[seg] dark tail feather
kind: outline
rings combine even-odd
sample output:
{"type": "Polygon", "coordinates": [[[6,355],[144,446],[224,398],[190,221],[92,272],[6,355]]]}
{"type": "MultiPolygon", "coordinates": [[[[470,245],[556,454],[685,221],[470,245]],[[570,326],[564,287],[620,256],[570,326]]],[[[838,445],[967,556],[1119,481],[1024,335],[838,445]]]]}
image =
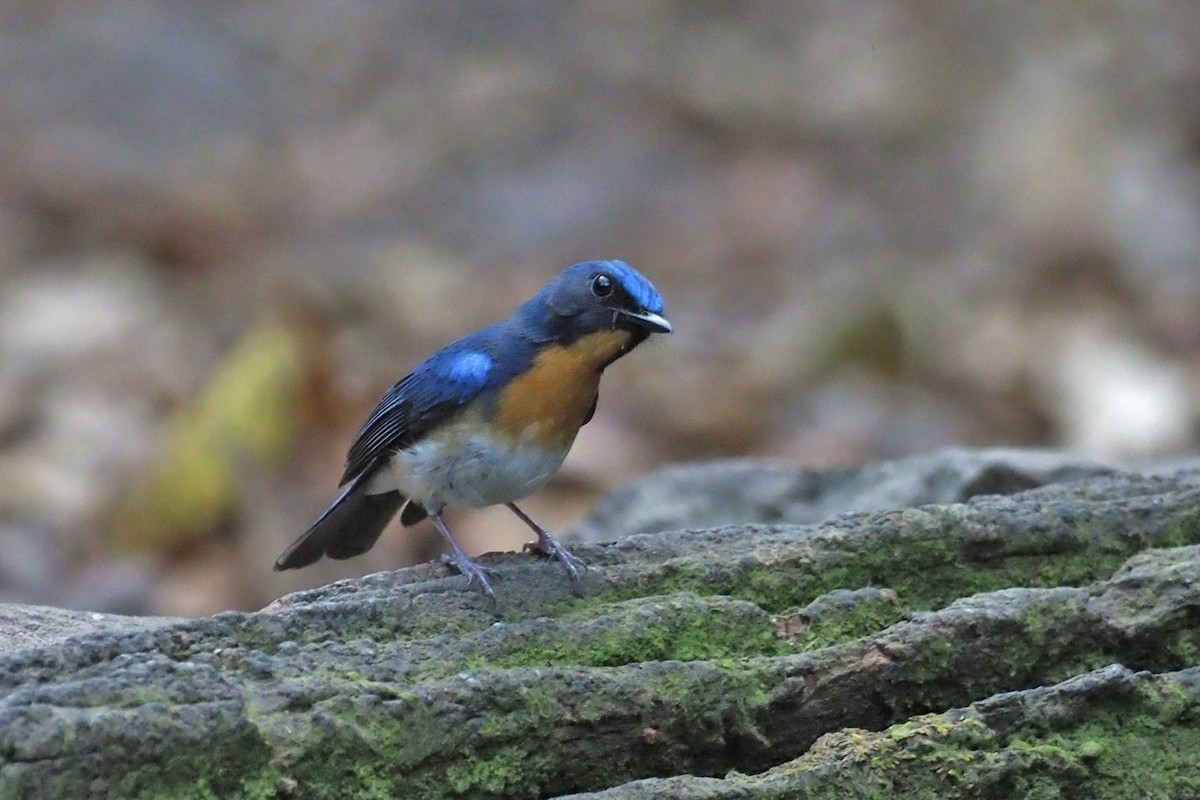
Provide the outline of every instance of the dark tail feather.
{"type": "Polygon", "coordinates": [[[425,519],[428,515],[427,509],[411,500],[404,508],[401,514],[401,522],[402,526],[407,527],[411,526],[425,519]]]}
{"type": "Polygon", "coordinates": [[[361,477],[343,492],[314,524],[291,545],[275,562],[274,569],[278,571],[308,566],[326,555],[334,559],[346,559],[366,552],[375,544],[383,530],[406,499],[398,492],[368,494],[365,489],[365,480],[361,477]]]}

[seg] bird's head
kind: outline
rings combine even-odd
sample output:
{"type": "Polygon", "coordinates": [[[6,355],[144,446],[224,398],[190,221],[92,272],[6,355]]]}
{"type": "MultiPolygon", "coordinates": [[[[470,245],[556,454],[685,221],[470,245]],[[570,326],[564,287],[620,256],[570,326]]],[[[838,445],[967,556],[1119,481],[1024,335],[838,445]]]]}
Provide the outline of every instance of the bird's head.
{"type": "Polygon", "coordinates": [[[546,317],[545,321],[556,337],[567,340],[607,330],[624,330],[631,334],[631,347],[653,333],[671,333],[672,325],[662,314],[664,304],[661,296],[652,284],[631,266],[621,260],[598,260],[579,263],[567,268],[535,298],[546,317]]]}

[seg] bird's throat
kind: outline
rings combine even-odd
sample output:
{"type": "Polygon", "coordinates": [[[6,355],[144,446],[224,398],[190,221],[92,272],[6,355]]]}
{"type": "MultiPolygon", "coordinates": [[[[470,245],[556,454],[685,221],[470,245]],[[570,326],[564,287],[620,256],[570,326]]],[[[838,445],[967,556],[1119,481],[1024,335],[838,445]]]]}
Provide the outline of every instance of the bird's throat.
{"type": "Polygon", "coordinates": [[[627,330],[606,330],[580,337],[568,344],[548,347],[539,353],[528,370],[514,379],[498,400],[496,424],[507,436],[549,448],[569,448],[596,396],[602,369],[626,352],[632,337],[627,330]]]}

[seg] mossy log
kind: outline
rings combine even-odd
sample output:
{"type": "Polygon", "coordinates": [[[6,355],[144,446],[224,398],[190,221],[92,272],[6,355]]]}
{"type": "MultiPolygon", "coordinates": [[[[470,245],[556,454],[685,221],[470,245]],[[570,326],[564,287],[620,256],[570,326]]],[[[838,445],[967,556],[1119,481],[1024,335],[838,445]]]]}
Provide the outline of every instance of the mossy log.
{"type": "Polygon", "coordinates": [[[826,734],[800,757],[753,776],[733,772],[724,778],[689,776],[634,781],[612,789],[569,796],[570,800],[759,800],[782,798],[930,799],[1090,798],[1119,797],[1139,800],[1200,797],[1200,723],[1196,718],[1200,700],[1200,667],[1159,675],[1133,671],[1116,664],[1050,686],[999,694],[961,709],[915,717],[876,733],[852,728],[826,734]]]}
{"type": "Polygon", "coordinates": [[[1060,786],[1064,797],[1187,796],[1197,773],[1172,757],[1131,762],[1131,752],[1189,753],[1200,764],[1200,713],[1195,672],[1200,656],[1200,485],[1193,472],[1161,477],[1114,475],[946,505],[843,515],[815,525],[741,525],[640,535],[576,550],[590,565],[581,591],[573,592],[558,565],[521,554],[488,556],[500,601],[496,607],[441,566],[425,565],[290,595],[258,613],[227,613],[199,621],[98,619],[95,631],[19,638],[0,655],[0,797],[413,797],[546,797],[609,790],[599,797],[889,797],[920,789],[959,796],[1002,797],[1005,788],[1060,786]],[[1145,748],[1132,748],[1134,732],[1153,732],[1145,748]],[[1154,784],[1142,774],[1157,766],[1154,784]]]}

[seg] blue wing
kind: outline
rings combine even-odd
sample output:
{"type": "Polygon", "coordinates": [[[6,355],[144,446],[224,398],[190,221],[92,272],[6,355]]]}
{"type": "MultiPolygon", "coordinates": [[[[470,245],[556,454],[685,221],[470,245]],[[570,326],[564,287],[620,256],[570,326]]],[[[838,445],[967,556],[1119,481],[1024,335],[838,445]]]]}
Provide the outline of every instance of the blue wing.
{"type": "Polygon", "coordinates": [[[454,414],[456,410],[478,396],[497,380],[497,371],[494,359],[484,349],[473,345],[472,336],[447,347],[423,363],[393,386],[384,396],[363,425],[350,449],[341,483],[345,483],[364,473],[380,455],[412,445],[431,429],[454,414]]]}

